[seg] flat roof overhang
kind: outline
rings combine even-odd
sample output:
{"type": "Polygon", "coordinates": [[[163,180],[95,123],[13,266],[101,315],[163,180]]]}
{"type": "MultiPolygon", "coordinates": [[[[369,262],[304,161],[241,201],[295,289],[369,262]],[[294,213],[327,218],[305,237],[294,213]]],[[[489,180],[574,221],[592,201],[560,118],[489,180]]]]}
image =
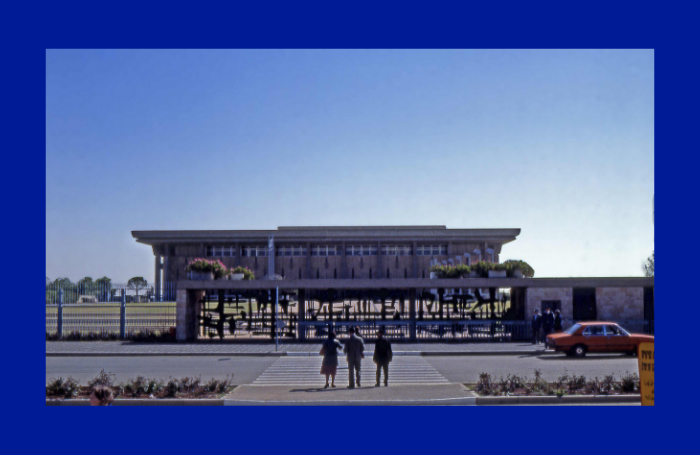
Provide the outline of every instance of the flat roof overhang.
{"type": "Polygon", "coordinates": [[[378,226],[374,227],[320,227],[316,228],[302,227],[295,228],[283,227],[277,230],[183,230],[161,231],[132,231],[132,236],[140,243],[151,245],[169,243],[231,242],[266,242],[270,236],[274,236],[276,241],[282,242],[289,241],[368,241],[373,239],[388,241],[462,241],[471,239],[498,242],[504,244],[515,240],[521,230],[517,228],[497,229],[447,229],[443,226],[378,226]]]}
{"type": "Polygon", "coordinates": [[[283,290],[306,289],[363,290],[368,289],[397,289],[420,288],[426,289],[439,288],[509,288],[520,287],[541,288],[606,287],[654,287],[654,278],[638,277],[572,277],[570,278],[479,278],[457,279],[369,279],[267,280],[238,281],[234,280],[182,280],[177,282],[177,289],[204,290],[216,290],[220,289],[243,290],[279,289],[283,290]]]}

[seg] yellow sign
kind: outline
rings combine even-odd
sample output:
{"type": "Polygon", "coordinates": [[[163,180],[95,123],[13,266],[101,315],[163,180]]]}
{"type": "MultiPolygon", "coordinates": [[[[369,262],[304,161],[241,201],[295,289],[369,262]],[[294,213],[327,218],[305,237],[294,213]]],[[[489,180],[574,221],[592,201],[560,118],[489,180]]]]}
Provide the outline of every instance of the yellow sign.
{"type": "Polygon", "coordinates": [[[638,350],[638,359],[640,383],[641,401],[642,406],[654,406],[654,343],[645,342],[640,344],[638,350]]]}

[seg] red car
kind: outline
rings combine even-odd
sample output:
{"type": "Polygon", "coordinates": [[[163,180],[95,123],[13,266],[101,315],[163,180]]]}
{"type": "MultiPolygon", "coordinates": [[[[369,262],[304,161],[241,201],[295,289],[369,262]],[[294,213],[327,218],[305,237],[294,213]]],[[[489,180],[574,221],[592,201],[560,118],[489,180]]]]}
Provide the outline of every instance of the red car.
{"type": "Polygon", "coordinates": [[[636,354],[640,343],[645,342],[654,342],[654,337],[650,335],[636,334],[631,334],[614,322],[583,322],[577,323],[561,333],[547,335],[547,345],[556,351],[564,352],[569,356],[583,357],[588,352],[620,352],[632,355],[636,354]]]}

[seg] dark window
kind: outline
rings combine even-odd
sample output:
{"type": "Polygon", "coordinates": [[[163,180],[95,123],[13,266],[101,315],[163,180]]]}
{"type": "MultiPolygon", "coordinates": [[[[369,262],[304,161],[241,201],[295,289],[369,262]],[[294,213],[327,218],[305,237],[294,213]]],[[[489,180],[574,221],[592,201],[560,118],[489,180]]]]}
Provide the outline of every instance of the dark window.
{"type": "Polygon", "coordinates": [[[284,279],[285,275],[285,271],[283,267],[281,270],[281,275],[284,279]]]}
{"type": "Polygon", "coordinates": [[[353,269],[352,267],[352,271],[351,276],[353,280],[355,276],[355,274],[354,267],[353,269]]]}
{"type": "Polygon", "coordinates": [[[337,269],[334,269],[334,279],[337,279],[337,269]]]}
{"type": "Polygon", "coordinates": [[[316,276],[317,274],[316,278],[319,279],[320,277],[319,269],[317,269],[317,273],[316,276]]]}
{"type": "Polygon", "coordinates": [[[404,270],[405,274],[404,272],[404,278],[407,278],[407,269],[404,270]]]}
{"type": "Polygon", "coordinates": [[[654,287],[644,287],[644,319],[654,321],[654,287]]]}
{"type": "Polygon", "coordinates": [[[299,271],[299,279],[302,279],[302,272],[300,268],[299,271]]]}
{"type": "Polygon", "coordinates": [[[369,272],[369,278],[372,279],[372,270],[370,267],[369,272]]]}
{"type": "Polygon", "coordinates": [[[387,273],[386,277],[387,279],[390,278],[390,270],[391,269],[387,268],[387,273]]]}
{"type": "Polygon", "coordinates": [[[422,278],[425,278],[425,270],[423,270],[422,273],[422,278]]]}
{"type": "Polygon", "coordinates": [[[574,320],[580,321],[597,320],[596,297],[595,288],[573,288],[573,316],[574,320]]]}

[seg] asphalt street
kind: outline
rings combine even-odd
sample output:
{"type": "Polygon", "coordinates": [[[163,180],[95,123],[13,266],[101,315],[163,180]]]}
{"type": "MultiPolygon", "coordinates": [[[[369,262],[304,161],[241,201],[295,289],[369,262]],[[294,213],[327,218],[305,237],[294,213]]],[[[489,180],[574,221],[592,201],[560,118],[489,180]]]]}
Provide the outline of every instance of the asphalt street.
{"type": "MultiPolygon", "coordinates": [[[[282,363],[304,369],[306,364],[303,358],[212,356],[152,356],[148,357],[126,356],[122,357],[46,357],[46,379],[71,376],[84,383],[98,374],[102,369],[115,375],[116,381],[123,381],[140,375],[165,379],[169,377],[197,376],[201,375],[202,379],[216,378],[221,379],[232,373],[234,384],[251,384],[264,374],[283,374],[284,370],[279,367],[282,363]]],[[[450,383],[475,383],[481,371],[490,373],[494,379],[514,373],[532,378],[536,369],[541,370],[544,380],[553,380],[564,374],[584,375],[589,378],[615,374],[619,379],[624,373],[637,373],[637,358],[618,355],[590,355],[581,359],[574,359],[559,355],[530,356],[526,355],[498,356],[430,356],[420,358],[430,365],[450,383]]],[[[309,365],[307,374],[316,374],[317,365],[309,365]]],[[[374,369],[374,364],[368,358],[364,364],[366,369],[374,369]]],[[[318,374],[319,382],[324,379],[318,374]]]]}

